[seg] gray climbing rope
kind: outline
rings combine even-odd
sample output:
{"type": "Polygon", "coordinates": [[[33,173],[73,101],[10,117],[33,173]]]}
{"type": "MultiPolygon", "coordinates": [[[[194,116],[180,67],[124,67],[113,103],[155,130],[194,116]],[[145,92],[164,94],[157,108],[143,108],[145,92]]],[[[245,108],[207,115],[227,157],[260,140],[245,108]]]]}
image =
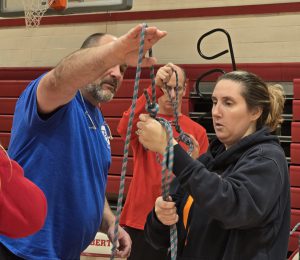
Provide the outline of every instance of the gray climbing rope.
{"type": "MultiPolygon", "coordinates": [[[[138,59],[132,103],[129,118],[125,141],[124,150],[124,155],[123,157],[119,191],[115,224],[113,244],[111,258],[109,259],[113,260],[116,253],[119,233],[118,231],[124,193],[126,169],[128,160],[128,154],[133,121],[137,98],[141,71],[141,67],[143,56],[144,42],[145,30],[147,26],[146,24],[143,24],[140,39],[139,55],[138,59]]],[[[156,95],[154,73],[154,68],[152,65],[150,69],[150,73],[152,88],[152,103],[150,100],[149,96],[147,92],[146,98],[148,103],[147,110],[153,118],[155,118],[165,127],[168,135],[167,147],[163,157],[164,158],[161,163],[162,167],[162,187],[163,197],[166,201],[169,196],[169,187],[171,179],[173,164],[174,155],[173,146],[173,133],[172,128],[169,122],[162,118],[156,118],[156,115],[158,111],[158,106],[156,103],[156,95]]],[[[170,240],[171,260],[176,260],[177,254],[177,232],[176,223],[170,227],[170,240]]],[[[152,57],[152,51],[150,48],[149,52],[149,56],[152,57]]]]}
{"type": "Polygon", "coordinates": [[[122,208],[122,204],[124,195],[125,179],[127,165],[128,159],[128,155],[132,125],[136,103],[138,94],[139,80],[140,82],[141,66],[143,57],[144,41],[145,32],[147,25],[143,24],[141,33],[139,50],[138,57],[138,62],[136,72],[135,82],[133,96],[127,131],[126,136],[124,148],[124,154],[122,163],[122,167],[120,181],[119,191],[117,205],[117,209],[115,222],[114,235],[112,251],[111,258],[109,259],[113,260],[116,252],[119,234],[118,230],[119,228],[120,217],[122,208]]]}
{"type": "Polygon", "coordinates": [[[172,105],[174,113],[174,118],[175,118],[174,122],[175,126],[175,129],[179,134],[178,138],[176,138],[178,142],[181,141],[186,144],[189,148],[188,150],[188,154],[191,155],[194,149],[194,145],[190,136],[183,131],[180,127],[178,117],[179,119],[178,112],[178,103],[179,97],[178,99],[179,92],[178,75],[177,71],[173,69],[173,73],[175,73],[176,81],[175,91],[176,95],[175,100],[172,99],[169,88],[167,86],[165,82],[165,88],[168,95],[170,101],[172,105]]]}
{"type": "MultiPolygon", "coordinates": [[[[173,132],[171,124],[165,119],[160,117],[156,117],[157,113],[159,109],[158,105],[156,102],[156,92],[154,76],[154,71],[150,71],[150,76],[152,84],[152,100],[151,100],[147,91],[145,89],[144,94],[146,98],[146,110],[150,115],[152,117],[156,119],[166,130],[168,138],[167,143],[166,149],[163,155],[163,160],[160,162],[162,167],[162,195],[163,199],[167,201],[169,197],[169,188],[171,180],[173,165],[174,156],[173,141],[173,132]]],[[[176,224],[170,225],[170,244],[171,260],[176,260],[177,256],[177,245],[178,241],[177,234],[177,229],[176,224]]],[[[157,156],[158,163],[160,161],[157,156]]]]}

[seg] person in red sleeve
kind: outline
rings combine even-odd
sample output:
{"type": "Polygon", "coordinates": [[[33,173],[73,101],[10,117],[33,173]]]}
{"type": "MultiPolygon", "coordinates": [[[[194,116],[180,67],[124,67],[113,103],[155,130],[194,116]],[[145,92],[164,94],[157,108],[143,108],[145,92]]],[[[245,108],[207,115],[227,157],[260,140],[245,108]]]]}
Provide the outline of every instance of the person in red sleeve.
{"type": "MultiPolygon", "coordinates": [[[[47,202],[43,192],[33,183],[28,179],[24,177],[24,172],[20,165],[15,161],[10,159],[3,148],[0,146],[0,234],[12,238],[19,238],[31,235],[41,229],[44,223],[47,213],[47,202]]],[[[1,259],[1,252],[0,257],[1,259]]]]}
{"type": "MultiPolygon", "coordinates": [[[[132,134],[130,143],[133,153],[133,175],[123,210],[121,215],[120,224],[125,227],[132,240],[132,247],[131,254],[128,260],[154,260],[165,260],[167,256],[167,250],[162,251],[154,249],[144,238],[144,227],[148,213],[152,210],[157,197],[161,195],[161,166],[157,161],[155,153],[145,149],[139,142],[137,134],[132,134]]],[[[162,117],[166,119],[174,125],[174,113],[172,104],[167,93],[167,87],[173,101],[176,96],[175,90],[176,84],[176,76],[173,70],[176,70],[178,77],[178,111],[179,117],[178,121],[181,129],[191,137],[194,145],[194,149],[191,156],[196,158],[207,150],[208,146],[208,140],[205,129],[185,115],[181,113],[182,99],[185,95],[187,86],[185,73],[183,69],[171,63],[169,63],[158,70],[155,78],[157,98],[157,102],[159,106],[158,117],[162,117]]],[[[139,114],[145,113],[146,98],[143,94],[137,101],[132,133],[135,133],[137,129],[136,125],[139,114]]],[[[130,109],[123,114],[118,126],[118,131],[122,138],[125,140],[130,111],[130,109]]],[[[179,136],[173,125],[173,133],[175,138],[179,136]]],[[[180,145],[187,151],[188,147],[180,141],[180,145]]],[[[146,90],[151,98],[151,86],[146,90]]]]}

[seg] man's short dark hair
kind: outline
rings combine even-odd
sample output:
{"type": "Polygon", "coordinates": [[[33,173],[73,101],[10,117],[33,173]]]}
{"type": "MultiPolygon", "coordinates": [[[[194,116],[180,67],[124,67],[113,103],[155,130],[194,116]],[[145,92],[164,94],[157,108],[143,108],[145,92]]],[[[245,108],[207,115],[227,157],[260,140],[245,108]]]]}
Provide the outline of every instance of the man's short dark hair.
{"type": "Polygon", "coordinates": [[[107,34],[105,33],[95,33],[91,35],[86,38],[81,47],[81,49],[93,47],[98,45],[99,40],[104,36],[107,34]]]}

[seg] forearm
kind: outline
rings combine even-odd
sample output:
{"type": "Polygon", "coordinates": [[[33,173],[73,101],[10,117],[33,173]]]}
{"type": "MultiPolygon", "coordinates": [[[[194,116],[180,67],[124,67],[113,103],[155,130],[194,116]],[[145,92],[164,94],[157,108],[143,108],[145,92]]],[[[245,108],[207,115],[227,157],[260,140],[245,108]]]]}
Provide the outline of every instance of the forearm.
{"type": "Polygon", "coordinates": [[[105,199],[105,203],[104,207],[102,220],[100,228],[100,232],[107,233],[108,230],[111,225],[114,225],[115,219],[115,217],[113,213],[110,208],[109,204],[106,198],[105,199]]]}
{"type": "Polygon", "coordinates": [[[74,89],[75,92],[80,88],[84,87],[89,83],[93,81],[103,74],[106,70],[114,66],[123,62],[115,53],[119,51],[115,49],[114,42],[101,46],[84,49],[77,51],[63,59],[54,69],[52,75],[55,79],[56,85],[58,88],[67,86],[74,89]]]}
{"type": "Polygon", "coordinates": [[[78,90],[79,89],[94,81],[102,75],[105,71],[121,62],[117,55],[113,54],[119,50],[113,45],[114,42],[95,47],[80,50],[63,59],[57,66],[43,77],[40,82],[37,91],[37,95],[38,109],[40,113],[45,114],[50,113],[59,107],[69,102],[75,95],[78,90]]]}

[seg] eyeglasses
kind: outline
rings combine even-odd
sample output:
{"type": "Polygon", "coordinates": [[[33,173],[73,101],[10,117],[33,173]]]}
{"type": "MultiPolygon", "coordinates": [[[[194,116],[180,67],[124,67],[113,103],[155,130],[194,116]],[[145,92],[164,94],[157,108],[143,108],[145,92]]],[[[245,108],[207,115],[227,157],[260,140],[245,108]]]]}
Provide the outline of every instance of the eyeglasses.
{"type": "MultiPolygon", "coordinates": [[[[168,92],[171,92],[172,90],[176,91],[176,87],[165,84],[164,84],[162,88],[164,90],[168,92]]],[[[183,91],[183,86],[178,86],[177,88],[179,93],[183,91]]]]}

